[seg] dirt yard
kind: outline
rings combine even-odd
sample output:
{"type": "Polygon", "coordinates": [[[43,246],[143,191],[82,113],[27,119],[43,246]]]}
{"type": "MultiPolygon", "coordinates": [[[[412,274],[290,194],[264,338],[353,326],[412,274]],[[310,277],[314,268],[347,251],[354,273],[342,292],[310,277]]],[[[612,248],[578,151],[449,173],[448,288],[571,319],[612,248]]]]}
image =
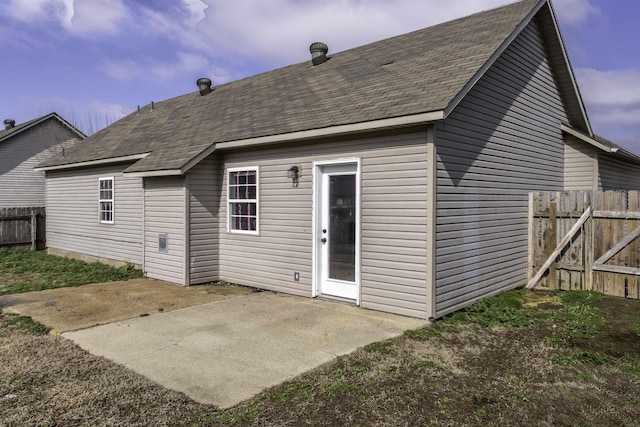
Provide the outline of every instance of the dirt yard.
{"type": "Polygon", "coordinates": [[[65,339],[47,334],[27,319],[0,313],[0,425],[85,426],[311,425],[317,426],[356,425],[410,426],[421,425],[523,425],[640,426],[640,302],[580,292],[559,294],[516,291],[483,302],[440,322],[431,328],[412,331],[397,339],[372,344],[321,368],[272,389],[239,406],[226,411],[194,403],[181,394],[167,390],[107,360],[92,356],[65,339]]]}

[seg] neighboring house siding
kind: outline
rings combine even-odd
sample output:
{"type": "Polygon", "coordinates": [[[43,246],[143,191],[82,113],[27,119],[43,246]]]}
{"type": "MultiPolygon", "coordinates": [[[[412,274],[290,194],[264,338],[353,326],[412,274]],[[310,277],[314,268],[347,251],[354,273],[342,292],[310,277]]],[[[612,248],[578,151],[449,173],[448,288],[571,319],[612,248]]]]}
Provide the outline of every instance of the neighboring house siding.
{"type": "Polygon", "coordinates": [[[185,236],[186,210],[186,197],[183,177],[161,177],[157,178],[145,178],[144,189],[144,226],[145,244],[144,253],[145,261],[144,265],[145,273],[148,277],[159,279],[183,285],[187,284],[185,270],[185,236]],[[167,250],[163,253],[159,248],[159,237],[161,233],[167,235],[167,250]]]}
{"type": "Polygon", "coordinates": [[[361,307],[424,318],[426,313],[427,165],[427,138],[426,131],[400,134],[383,134],[378,137],[353,139],[251,151],[224,153],[225,174],[223,180],[220,208],[220,279],[247,285],[305,296],[312,296],[312,173],[314,161],[356,157],[361,159],[361,307]],[[240,235],[227,232],[226,216],[227,212],[227,168],[259,166],[259,235],[240,235]],[[294,187],[286,172],[293,164],[300,167],[299,187],[294,187]],[[293,281],[295,271],[300,272],[300,282],[293,281]]]}
{"type": "Polygon", "coordinates": [[[640,190],[640,166],[613,159],[600,153],[599,158],[599,167],[598,184],[599,190],[640,190]]]}
{"type": "Polygon", "coordinates": [[[564,190],[570,190],[593,191],[596,185],[597,165],[597,149],[571,136],[566,136],[566,141],[564,151],[565,160],[564,185],[564,190]]]}
{"type": "Polygon", "coordinates": [[[141,178],[124,177],[121,172],[127,167],[122,165],[97,168],[47,172],[47,199],[46,203],[47,213],[47,247],[113,260],[127,262],[142,265],[142,200],[143,195],[141,178]],[[98,203],[99,178],[114,177],[114,224],[104,224],[99,222],[98,203]]]}
{"type": "Polygon", "coordinates": [[[222,167],[216,157],[211,156],[191,169],[188,174],[190,217],[189,237],[190,247],[189,252],[190,284],[196,284],[219,280],[219,234],[220,222],[224,220],[219,215],[222,172],[222,167]]]}
{"type": "Polygon", "coordinates": [[[441,316],[459,309],[482,297],[525,284],[527,268],[527,230],[528,192],[538,190],[562,190],[564,182],[563,160],[564,150],[560,125],[566,118],[537,24],[533,20],[481,79],[454,111],[436,130],[437,167],[436,316],[441,316]]]}
{"type": "Polygon", "coordinates": [[[41,207],[45,205],[45,173],[32,170],[36,165],[52,156],[56,151],[55,147],[64,142],[69,141],[64,145],[70,145],[77,140],[78,136],[55,119],[51,119],[25,130],[11,137],[0,143],[0,208],[15,207],[41,207]]]}

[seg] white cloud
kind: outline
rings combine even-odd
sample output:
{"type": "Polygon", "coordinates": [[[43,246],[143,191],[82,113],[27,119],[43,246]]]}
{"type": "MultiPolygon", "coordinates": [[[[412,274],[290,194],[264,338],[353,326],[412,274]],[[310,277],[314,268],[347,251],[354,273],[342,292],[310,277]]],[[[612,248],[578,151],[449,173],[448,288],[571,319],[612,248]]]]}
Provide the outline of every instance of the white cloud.
{"type": "MultiPolygon", "coordinates": [[[[329,44],[330,52],[335,52],[425,27],[461,16],[506,4],[511,0],[450,0],[445,3],[440,0],[398,0],[391,4],[385,0],[371,0],[366,2],[359,0],[321,1],[273,0],[268,2],[209,0],[205,18],[196,28],[202,40],[215,49],[215,53],[222,55],[232,51],[234,55],[275,64],[284,64],[304,60],[308,55],[307,46],[312,42],[321,40],[329,44]]],[[[193,33],[177,32],[180,39],[185,43],[192,43],[193,33]]]]}
{"type": "Polygon", "coordinates": [[[130,15],[121,0],[9,0],[9,3],[2,8],[6,14],[16,20],[27,23],[36,24],[43,21],[56,22],[70,32],[78,34],[104,33],[111,34],[117,32],[119,25],[130,15]]]}
{"type": "Polygon", "coordinates": [[[579,25],[584,23],[590,16],[599,14],[600,10],[590,3],[593,0],[552,0],[553,7],[562,23],[570,25],[579,25]]]}
{"type": "Polygon", "coordinates": [[[1,7],[5,14],[14,19],[22,22],[31,23],[45,21],[55,21],[62,22],[69,17],[69,11],[72,6],[73,0],[8,0],[8,3],[1,7]]]}
{"type": "Polygon", "coordinates": [[[167,63],[154,63],[151,68],[152,75],[159,80],[169,79],[182,74],[205,70],[209,69],[209,63],[207,59],[200,55],[191,53],[179,52],[177,54],[177,62],[167,63]]]}
{"type": "Polygon", "coordinates": [[[575,69],[577,78],[586,102],[593,105],[612,106],[623,106],[640,105],[640,70],[636,69],[616,70],[612,70],[602,71],[594,69],[584,68],[575,69]]]}
{"type": "Polygon", "coordinates": [[[208,59],[201,55],[187,52],[177,52],[175,60],[170,62],[159,61],[149,57],[136,61],[129,59],[118,61],[108,60],[103,62],[101,67],[103,72],[108,76],[116,80],[130,80],[141,77],[150,77],[158,81],[165,81],[172,78],[186,74],[192,74],[196,72],[205,72],[211,69],[208,59]]]}
{"type": "Polygon", "coordinates": [[[128,11],[121,0],[74,0],[73,5],[73,15],[67,23],[68,29],[75,33],[83,34],[94,33],[100,33],[111,34],[116,33],[119,29],[119,25],[129,16],[128,11]]]}
{"type": "Polygon", "coordinates": [[[207,4],[200,0],[182,0],[184,7],[188,14],[188,16],[186,20],[189,26],[193,26],[205,18],[205,10],[208,8],[207,4]]]}
{"type": "Polygon", "coordinates": [[[636,69],[610,70],[603,71],[594,69],[580,68],[575,70],[579,86],[595,131],[610,139],[635,151],[640,153],[640,141],[638,137],[640,133],[640,70],[636,69]]]}
{"type": "Polygon", "coordinates": [[[108,60],[104,61],[101,67],[102,71],[108,76],[116,80],[129,80],[133,78],[138,74],[139,70],[139,66],[135,61],[128,59],[120,61],[108,60]]]}

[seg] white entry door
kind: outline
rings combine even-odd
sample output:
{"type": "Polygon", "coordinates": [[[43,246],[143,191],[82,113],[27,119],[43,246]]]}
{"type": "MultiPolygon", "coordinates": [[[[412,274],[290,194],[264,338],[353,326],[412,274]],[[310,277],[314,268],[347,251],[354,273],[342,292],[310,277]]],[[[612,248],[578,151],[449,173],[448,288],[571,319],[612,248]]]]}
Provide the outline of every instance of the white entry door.
{"type": "Polygon", "coordinates": [[[332,296],[359,301],[359,266],[360,262],[359,237],[359,187],[358,164],[354,162],[335,164],[316,164],[315,193],[316,197],[315,224],[316,288],[317,294],[332,296]]]}

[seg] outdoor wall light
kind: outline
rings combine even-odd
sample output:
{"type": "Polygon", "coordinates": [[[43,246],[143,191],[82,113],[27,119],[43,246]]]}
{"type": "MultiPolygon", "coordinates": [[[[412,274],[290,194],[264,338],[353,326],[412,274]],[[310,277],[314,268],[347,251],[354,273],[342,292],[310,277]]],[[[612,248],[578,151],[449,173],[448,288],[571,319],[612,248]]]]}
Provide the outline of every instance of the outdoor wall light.
{"type": "Polygon", "coordinates": [[[287,172],[287,177],[292,179],[292,183],[293,187],[297,187],[298,185],[299,171],[299,167],[294,165],[295,166],[291,166],[287,172]]]}

